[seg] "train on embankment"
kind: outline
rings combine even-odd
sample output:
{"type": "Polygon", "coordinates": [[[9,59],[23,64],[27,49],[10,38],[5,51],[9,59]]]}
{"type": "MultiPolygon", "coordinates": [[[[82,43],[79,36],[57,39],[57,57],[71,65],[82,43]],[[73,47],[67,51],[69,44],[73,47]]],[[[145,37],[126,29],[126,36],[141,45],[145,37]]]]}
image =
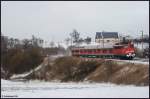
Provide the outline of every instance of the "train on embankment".
{"type": "Polygon", "coordinates": [[[105,45],[101,46],[98,45],[94,46],[86,46],[78,47],[80,46],[72,47],[71,50],[72,56],[86,58],[97,58],[112,59],[127,59],[132,60],[135,56],[135,51],[134,44],[130,42],[129,42],[125,44],[123,43],[118,43],[111,46],[105,46],[107,45],[103,46],[105,45]]]}

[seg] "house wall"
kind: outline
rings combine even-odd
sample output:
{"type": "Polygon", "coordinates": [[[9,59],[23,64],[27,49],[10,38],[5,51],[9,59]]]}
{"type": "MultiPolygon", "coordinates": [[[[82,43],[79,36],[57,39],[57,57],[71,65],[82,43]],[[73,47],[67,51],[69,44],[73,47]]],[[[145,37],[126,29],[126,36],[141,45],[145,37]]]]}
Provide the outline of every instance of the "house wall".
{"type": "MultiPolygon", "coordinates": [[[[104,38],[104,43],[119,43],[119,39],[117,38],[104,38]]],[[[99,38],[100,39],[95,39],[95,42],[99,43],[103,43],[103,39],[99,38]]]]}

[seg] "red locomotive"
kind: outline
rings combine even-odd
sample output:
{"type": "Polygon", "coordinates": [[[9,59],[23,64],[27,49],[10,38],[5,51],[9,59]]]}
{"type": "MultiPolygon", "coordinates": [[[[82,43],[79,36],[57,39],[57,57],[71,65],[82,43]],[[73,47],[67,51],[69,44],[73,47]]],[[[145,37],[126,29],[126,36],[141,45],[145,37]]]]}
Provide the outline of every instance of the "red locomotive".
{"type": "Polygon", "coordinates": [[[108,46],[104,47],[105,46],[101,47],[97,46],[93,47],[76,47],[72,48],[71,53],[72,51],[72,56],[90,58],[110,58],[125,59],[130,59],[130,60],[134,58],[135,56],[135,50],[134,45],[130,42],[126,44],[116,44],[111,47],[106,47],[108,46]]]}

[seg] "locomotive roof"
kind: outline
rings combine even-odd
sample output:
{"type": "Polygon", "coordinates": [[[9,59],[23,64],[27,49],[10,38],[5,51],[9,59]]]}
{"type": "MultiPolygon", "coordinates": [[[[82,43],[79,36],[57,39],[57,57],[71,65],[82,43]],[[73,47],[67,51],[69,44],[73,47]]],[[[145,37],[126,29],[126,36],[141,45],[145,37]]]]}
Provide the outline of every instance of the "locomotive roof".
{"type": "Polygon", "coordinates": [[[112,43],[104,43],[104,47],[102,43],[94,43],[92,44],[86,45],[74,46],[73,50],[74,49],[111,49],[118,46],[118,47],[121,46],[119,47],[123,46],[127,46],[127,44],[118,44],[116,45],[112,43]]]}
{"type": "Polygon", "coordinates": [[[97,44],[99,45],[94,45],[82,46],[77,46],[73,48],[77,49],[75,48],[84,49],[103,49],[101,48],[108,49],[113,48],[113,45],[111,44],[104,44],[104,47],[103,44],[97,44]]]}
{"type": "Polygon", "coordinates": [[[96,32],[96,39],[99,38],[118,38],[118,32],[96,32]]]}

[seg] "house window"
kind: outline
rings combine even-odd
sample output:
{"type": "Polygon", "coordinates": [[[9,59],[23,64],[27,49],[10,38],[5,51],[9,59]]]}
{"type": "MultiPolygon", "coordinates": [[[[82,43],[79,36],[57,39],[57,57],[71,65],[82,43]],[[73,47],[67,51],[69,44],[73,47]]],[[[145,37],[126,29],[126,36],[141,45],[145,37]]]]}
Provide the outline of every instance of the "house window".
{"type": "Polygon", "coordinates": [[[110,40],[107,40],[107,42],[110,42],[110,40]]]}

